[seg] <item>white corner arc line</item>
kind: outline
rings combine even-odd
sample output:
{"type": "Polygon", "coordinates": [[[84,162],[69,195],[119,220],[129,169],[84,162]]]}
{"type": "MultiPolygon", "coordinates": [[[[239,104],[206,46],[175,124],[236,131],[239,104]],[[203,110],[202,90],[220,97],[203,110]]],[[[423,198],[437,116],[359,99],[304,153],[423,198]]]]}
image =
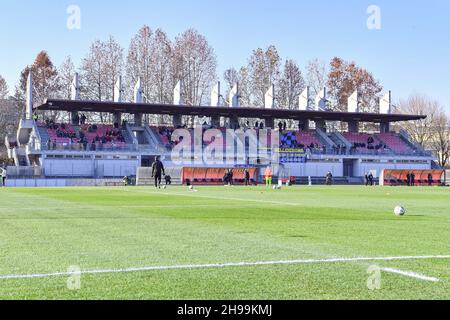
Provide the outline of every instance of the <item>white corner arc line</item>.
{"type": "Polygon", "coordinates": [[[426,276],[421,274],[410,271],[405,271],[397,269],[391,268],[381,268],[381,270],[390,273],[392,273],[401,275],[414,278],[425,281],[435,282],[439,282],[441,280],[440,279],[433,277],[426,276]]]}
{"type": "MultiPolygon", "coordinates": [[[[260,266],[278,265],[301,264],[330,263],[360,262],[365,261],[389,261],[412,260],[448,259],[450,259],[450,255],[438,255],[434,256],[409,256],[387,257],[367,257],[318,259],[285,260],[275,261],[245,262],[231,263],[203,264],[160,266],[134,267],[118,269],[99,269],[87,270],[76,273],[68,272],[41,273],[31,274],[22,274],[0,275],[0,280],[24,279],[57,277],[66,276],[71,276],[75,274],[81,275],[98,274],[125,273],[151,271],[190,269],[225,268],[237,267],[260,266]]],[[[425,280],[425,278],[436,279],[409,272],[398,270],[396,269],[384,268],[383,271],[410,276],[413,274],[415,278],[425,280]]]]}

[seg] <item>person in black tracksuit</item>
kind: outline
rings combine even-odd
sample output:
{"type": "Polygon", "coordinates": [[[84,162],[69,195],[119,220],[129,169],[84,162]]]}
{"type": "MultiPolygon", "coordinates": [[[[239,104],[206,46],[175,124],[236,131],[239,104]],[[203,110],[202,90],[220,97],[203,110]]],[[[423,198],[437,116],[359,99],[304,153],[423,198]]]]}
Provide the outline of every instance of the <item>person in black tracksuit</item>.
{"type": "Polygon", "coordinates": [[[248,170],[249,169],[244,169],[244,178],[245,186],[251,185],[250,184],[250,174],[248,170]]]}
{"type": "Polygon", "coordinates": [[[165,171],[163,163],[160,161],[160,157],[158,155],[155,159],[154,163],[152,165],[152,179],[154,176],[155,180],[155,188],[161,188],[161,184],[162,176],[165,175],[165,171]]]}

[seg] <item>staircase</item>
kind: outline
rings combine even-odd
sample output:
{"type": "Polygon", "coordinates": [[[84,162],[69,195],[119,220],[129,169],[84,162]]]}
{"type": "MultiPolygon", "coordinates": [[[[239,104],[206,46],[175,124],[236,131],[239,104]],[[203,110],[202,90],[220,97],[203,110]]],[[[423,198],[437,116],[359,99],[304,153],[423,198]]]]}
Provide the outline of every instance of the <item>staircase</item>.
{"type": "MultiPolygon", "coordinates": [[[[140,167],[142,168],[138,168],[137,172],[136,183],[137,186],[154,186],[154,178],[151,177],[152,173],[152,168],[148,167],[140,167]]],[[[182,184],[181,177],[181,168],[166,168],[165,172],[167,176],[168,175],[172,177],[171,178],[172,185],[180,185],[182,184]]],[[[163,176],[162,182],[163,186],[165,183],[164,178],[163,176]]]]}
{"type": "Polygon", "coordinates": [[[442,170],[443,168],[435,161],[431,161],[431,169],[434,170],[442,170]]]}
{"type": "Polygon", "coordinates": [[[44,149],[45,148],[47,147],[47,143],[49,139],[49,137],[47,129],[43,127],[38,127],[38,131],[41,141],[41,145],[44,149]]]}
{"type": "Polygon", "coordinates": [[[29,160],[26,154],[24,149],[20,148],[14,148],[13,151],[13,157],[15,165],[16,166],[21,167],[25,167],[30,165],[29,160]]]}
{"type": "Polygon", "coordinates": [[[349,150],[350,150],[353,145],[341,134],[338,132],[336,132],[329,135],[330,139],[336,144],[334,145],[345,145],[348,151],[349,150]]]}

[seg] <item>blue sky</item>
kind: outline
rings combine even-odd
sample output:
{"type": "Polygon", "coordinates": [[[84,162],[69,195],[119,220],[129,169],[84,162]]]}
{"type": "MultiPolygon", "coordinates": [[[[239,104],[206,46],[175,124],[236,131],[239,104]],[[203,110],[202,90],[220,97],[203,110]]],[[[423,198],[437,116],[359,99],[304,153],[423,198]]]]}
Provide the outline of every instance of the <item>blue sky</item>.
{"type": "Polygon", "coordinates": [[[276,45],[282,57],[295,59],[302,67],[309,60],[316,57],[327,62],[335,55],[354,61],[372,72],[385,88],[393,91],[394,99],[404,98],[413,93],[424,93],[441,101],[450,112],[450,0],[409,1],[403,0],[316,0],[312,1],[290,0],[231,0],[223,1],[201,0],[165,0],[158,1],[130,0],[126,1],[108,0],[49,0],[41,1],[19,0],[0,0],[0,74],[5,77],[11,89],[16,83],[20,72],[25,65],[32,63],[37,53],[43,49],[47,50],[57,66],[70,54],[76,63],[87,53],[90,43],[96,39],[105,39],[111,34],[127,49],[131,38],[142,25],[147,24],[154,29],[161,26],[172,38],[189,27],[194,27],[204,34],[215,49],[218,57],[220,74],[230,66],[238,67],[244,64],[254,48],[276,45]],[[69,30],[66,26],[68,5],[77,4],[81,10],[81,30],[69,30]],[[381,12],[381,30],[369,30],[366,26],[368,5],[379,5],[381,12]]]}

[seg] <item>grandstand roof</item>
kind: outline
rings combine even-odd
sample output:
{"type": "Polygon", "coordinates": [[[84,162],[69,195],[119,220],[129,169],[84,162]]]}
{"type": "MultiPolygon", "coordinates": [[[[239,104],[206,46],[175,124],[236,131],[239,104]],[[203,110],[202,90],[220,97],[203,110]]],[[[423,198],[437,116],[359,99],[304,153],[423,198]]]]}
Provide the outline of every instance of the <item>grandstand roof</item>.
{"type": "Polygon", "coordinates": [[[328,111],[309,111],[278,109],[272,109],[241,107],[236,108],[226,107],[198,106],[185,106],[166,104],[143,104],[89,101],[49,99],[44,103],[34,109],[39,110],[93,112],[100,112],[113,113],[117,112],[133,114],[139,113],[144,114],[173,115],[204,116],[210,117],[214,116],[248,118],[273,118],[299,120],[321,120],[349,122],[354,121],[380,123],[407,121],[425,119],[427,116],[419,115],[389,114],[367,113],[332,112],[328,111]]]}

